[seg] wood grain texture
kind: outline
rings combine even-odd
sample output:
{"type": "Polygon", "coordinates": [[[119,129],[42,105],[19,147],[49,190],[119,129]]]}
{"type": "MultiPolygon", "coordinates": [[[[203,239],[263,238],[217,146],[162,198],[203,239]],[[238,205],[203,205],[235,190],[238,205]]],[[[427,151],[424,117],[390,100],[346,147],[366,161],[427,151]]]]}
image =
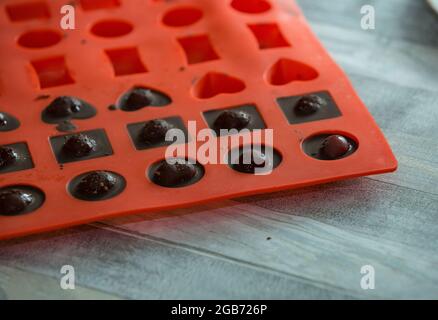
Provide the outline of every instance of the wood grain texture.
{"type": "Polygon", "coordinates": [[[47,234],[0,242],[0,299],[29,298],[111,298],[181,299],[200,298],[251,299],[268,298],[289,299],[432,298],[438,297],[438,143],[438,19],[424,1],[402,0],[298,0],[314,30],[337,62],[341,65],[387,137],[399,161],[399,169],[396,173],[357,179],[302,189],[220,202],[194,208],[120,218],[47,234]],[[78,291],[62,292],[59,287],[60,269],[63,264],[73,265],[76,271],[78,291]],[[376,7],[377,30],[365,31],[360,28],[360,9],[366,3],[376,7]],[[371,264],[376,269],[376,290],[360,289],[360,267],[371,264]]]}

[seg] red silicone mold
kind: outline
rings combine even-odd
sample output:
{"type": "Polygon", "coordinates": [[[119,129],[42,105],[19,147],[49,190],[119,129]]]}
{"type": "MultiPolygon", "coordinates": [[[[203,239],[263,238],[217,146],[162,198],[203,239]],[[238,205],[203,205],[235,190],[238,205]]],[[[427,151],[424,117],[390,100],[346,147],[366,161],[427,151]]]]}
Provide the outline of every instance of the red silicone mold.
{"type": "Polygon", "coordinates": [[[0,112],[14,116],[21,124],[16,130],[0,131],[0,145],[18,144],[28,148],[29,160],[19,171],[0,172],[0,188],[16,185],[30,186],[40,189],[46,199],[41,207],[30,213],[14,216],[0,216],[0,238],[6,238],[80,224],[114,216],[181,207],[213,200],[300,187],[360,176],[395,171],[397,163],[383,135],[352,87],[346,76],[332,60],[311,32],[300,10],[293,1],[255,0],[174,0],[72,0],[11,0],[0,3],[0,112]],[[283,159],[270,175],[249,175],[232,170],[228,165],[206,164],[204,176],[196,183],[180,188],[169,189],[155,184],[148,178],[148,170],[155,163],[163,159],[166,146],[138,151],[129,135],[128,125],[153,119],[179,117],[186,126],[189,120],[196,121],[198,130],[208,128],[206,112],[252,104],[265,127],[274,130],[274,147],[283,159]],[[73,120],[77,132],[96,130],[105,131],[112,152],[100,157],[60,164],[51,143],[53,137],[62,135],[53,124],[41,121],[42,110],[57,96],[74,96],[96,107],[97,114],[89,119],[73,120]],[[79,200],[70,194],[67,187],[73,178],[92,170],[108,170],[123,176],[126,181],[126,188],[114,198],[94,202],[79,200]],[[307,155],[303,150],[303,142],[317,134],[341,133],[357,144],[357,150],[349,156],[335,161],[318,160],[307,155]],[[330,99],[335,112],[313,121],[297,121],[288,117],[288,105],[296,98],[311,93],[321,93],[330,99]],[[151,88],[168,96],[172,101],[167,106],[142,108],[132,113],[113,109],[125,92],[135,87],[151,88]],[[61,18],[60,9],[66,3],[76,6],[75,30],[63,30],[59,27],[61,18]]]}

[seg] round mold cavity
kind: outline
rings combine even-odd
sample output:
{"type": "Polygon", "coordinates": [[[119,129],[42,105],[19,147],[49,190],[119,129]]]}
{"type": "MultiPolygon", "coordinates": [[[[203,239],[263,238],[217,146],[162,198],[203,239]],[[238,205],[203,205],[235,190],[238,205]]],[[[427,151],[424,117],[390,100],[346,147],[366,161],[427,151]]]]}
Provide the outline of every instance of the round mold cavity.
{"type": "Polygon", "coordinates": [[[3,132],[15,130],[19,128],[20,126],[20,121],[16,118],[13,116],[9,114],[4,112],[0,112],[0,132],[3,132]]]}
{"type": "Polygon", "coordinates": [[[169,164],[168,160],[165,159],[156,162],[150,166],[146,173],[147,176],[151,182],[162,187],[171,188],[179,188],[188,186],[196,183],[200,181],[203,177],[205,173],[205,170],[203,166],[197,162],[190,160],[190,163],[187,159],[179,158],[173,158],[169,160],[178,161],[186,165],[190,166],[189,168],[194,170],[193,176],[186,177],[174,175],[170,172],[166,172],[163,179],[163,174],[157,175],[155,174],[160,168],[163,169],[163,167],[169,164]],[[166,177],[167,173],[170,176],[166,177]],[[162,179],[157,179],[157,176],[162,179]]]}
{"type": "Polygon", "coordinates": [[[34,30],[23,33],[18,39],[18,43],[21,47],[28,48],[36,49],[50,47],[55,45],[59,43],[62,39],[62,35],[58,32],[53,30],[46,29],[44,30],[34,30]]]}
{"type": "Polygon", "coordinates": [[[120,37],[129,34],[133,29],[133,25],[128,22],[121,20],[103,20],[94,24],[91,29],[91,33],[98,37],[109,38],[120,37]]]}
{"type": "Polygon", "coordinates": [[[281,164],[283,158],[280,152],[271,146],[259,145],[246,145],[244,146],[240,146],[231,150],[227,156],[227,162],[230,168],[238,172],[246,174],[265,175],[269,174],[281,164]],[[264,157],[260,157],[261,154],[264,157]],[[258,160],[255,160],[257,156],[258,160]],[[262,160],[265,162],[260,162],[262,160]]]}
{"type": "Polygon", "coordinates": [[[163,17],[162,21],[166,26],[175,27],[182,27],[191,25],[196,23],[201,19],[203,15],[202,11],[196,8],[192,7],[179,7],[168,11],[163,17]]]}
{"type": "MultiPolygon", "coordinates": [[[[122,193],[126,187],[126,179],[119,174],[111,171],[101,170],[92,171],[86,172],[77,176],[70,181],[67,188],[70,194],[77,199],[87,201],[100,201],[110,199],[115,197],[122,193]],[[80,191],[82,181],[86,181],[92,174],[96,174],[103,175],[103,177],[109,177],[114,184],[113,184],[112,188],[108,189],[107,192],[101,193],[96,192],[92,193],[88,192],[88,194],[80,191]]],[[[105,180],[94,180],[91,185],[85,185],[86,190],[95,189],[100,183],[104,184],[105,180]]]]}
{"type": "Polygon", "coordinates": [[[233,0],[231,4],[232,7],[236,10],[244,13],[253,14],[260,14],[268,11],[272,8],[269,2],[265,0],[233,0]]]}
{"type": "Polygon", "coordinates": [[[337,132],[328,133],[326,132],[313,135],[305,139],[302,143],[302,149],[304,153],[313,158],[318,160],[325,161],[334,161],[346,158],[350,156],[356,152],[359,147],[358,141],[349,134],[337,132]],[[323,143],[329,136],[340,136],[346,139],[350,146],[347,151],[343,154],[337,157],[329,157],[322,152],[323,143]]]}
{"type": "Polygon", "coordinates": [[[0,216],[16,216],[31,213],[37,210],[44,204],[45,200],[45,195],[43,191],[39,188],[28,185],[13,185],[0,188],[0,216]],[[9,200],[15,202],[13,203],[9,203],[9,200]]]}

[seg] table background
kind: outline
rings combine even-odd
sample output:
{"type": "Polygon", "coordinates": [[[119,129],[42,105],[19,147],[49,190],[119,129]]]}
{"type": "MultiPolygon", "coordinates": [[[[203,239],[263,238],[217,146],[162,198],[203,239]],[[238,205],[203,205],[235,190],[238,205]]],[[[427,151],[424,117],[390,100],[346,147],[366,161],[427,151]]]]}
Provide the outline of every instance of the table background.
{"type": "Polygon", "coordinates": [[[313,28],[337,62],[343,67],[388,139],[399,161],[399,170],[393,174],[368,177],[298,190],[220,202],[189,209],[120,218],[47,234],[6,241],[0,243],[0,299],[29,298],[92,298],[118,299],[129,298],[178,299],[343,298],[438,298],[438,37],[438,19],[423,0],[298,0],[313,28]],[[360,28],[360,7],[370,3],[376,7],[376,31],[365,31],[360,28]],[[75,266],[76,290],[60,289],[60,267],[66,264],[75,266]],[[372,264],[376,273],[376,290],[362,290],[360,286],[360,267],[372,264]]]}

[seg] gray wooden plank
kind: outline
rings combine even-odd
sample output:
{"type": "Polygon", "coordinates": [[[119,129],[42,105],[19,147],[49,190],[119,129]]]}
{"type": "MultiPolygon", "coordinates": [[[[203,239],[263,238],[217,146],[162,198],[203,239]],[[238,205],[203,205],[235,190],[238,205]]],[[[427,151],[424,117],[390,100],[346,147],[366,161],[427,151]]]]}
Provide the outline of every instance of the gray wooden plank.
{"type": "Polygon", "coordinates": [[[398,39],[381,39],[375,34],[379,31],[366,31],[359,29],[344,29],[335,25],[324,23],[317,23],[313,22],[311,25],[314,31],[335,60],[346,71],[348,75],[362,75],[370,78],[383,80],[402,86],[414,88],[421,88],[433,91],[438,91],[438,77],[435,76],[438,72],[438,46],[432,46],[424,44],[418,44],[398,39]]]}
{"type": "Polygon", "coordinates": [[[436,142],[438,138],[438,93],[432,92],[428,90],[405,87],[389,83],[385,81],[370,78],[359,75],[351,75],[352,81],[366,105],[385,134],[399,162],[399,170],[395,173],[373,177],[376,179],[438,195],[438,146],[436,142]]]}
{"type": "Polygon", "coordinates": [[[293,298],[356,298],[355,292],[344,291],[337,287],[315,282],[311,282],[296,276],[246,265],[235,260],[221,258],[213,252],[196,252],[190,248],[176,247],[167,243],[162,243],[145,237],[118,233],[92,227],[83,226],[42,236],[37,236],[7,241],[0,244],[0,265],[32,272],[52,277],[58,277],[61,265],[68,264],[74,266],[78,284],[92,289],[112,293],[123,298],[162,299],[251,299],[274,298],[280,299],[293,298]]]}
{"type": "Polygon", "coordinates": [[[425,1],[421,0],[357,0],[341,0],[331,1],[309,0],[297,0],[308,19],[313,22],[323,22],[327,24],[338,26],[345,30],[349,30],[353,29],[360,30],[360,18],[361,20],[360,8],[364,5],[374,5],[376,13],[376,34],[383,39],[401,39],[413,43],[423,44],[431,46],[438,46],[438,39],[434,31],[438,29],[438,20],[435,14],[425,1]]]}
{"type": "Polygon", "coordinates": [[[438,21],[422,1],[400,0],[339,0],[335,1],[299,0],[305,13],[311,19],[312,26],[336,60],[349,74],[354,85],[388,138],[400,163],[400,168],[396,173],[285,192],[218,203],[196,208],[122,218],[96,224],[100,229],[84,227],[0,243],[0,297],[38,297],[27,290],[16,290],[14,277],[28,279],[32,288],[42,288],[42,297],[49,298],[60,289],[42,282],[58,277],[60,266],[67,263],[75,266],[78,272],[78,283],[90,291],[131,298],[436,298],[438,291],[437,256],[438,171],[436,142],[438,138],[437,122],[438,82],[438,39],[432,30],[437,30],[438,21]],[[377,30],[370,32],[361,30],[359,8],[364,4],[374,4],[377,10],[377,30]],[[364,291],[359,288],[360,268],[364,264],[372,264],[376,269],[376,291],[364,291]]]}
{"type": "Polygon", "coordinates": [[[54,299],[58,300],[62,299],[75,300],[73,299],[90,300],[118,300],[119,298],[113,295],[94,290],[84,287],[76,285],[74,290],[63,290],[60,286],[60,274],[58,274],[58,278],[51,277],[17,269],[16,266],[12,267],[0,266],[0,300],[33,299],[54,299]]]}
{"type": "Polygon", "coordinates": [[[238,201],[248,203],[293,216],[302,216],[344,230],[348,230],[357,235],[365,235],[377,240],[393,242],[403,246],[409,246],[433,256],[438,256],[436,245],[438,238],[438,226],[436,222],[438,218],[438,196],[429,194],[365,178],[335,183],[298,190],[286,191],[278,193],[238,199],[238,201]]]}
{"type": "MultiPolygon", "coordinates": [[[[438,273],[433,270],[438,260],[436,250],[433,246],[437,239],[436,228],[425,232],[430,239],[423,239],[422,244],[431,241],[426,248],[416,247],[403,237],[418,238],[415,227],[420,226],[420,222],[413,226],[399,224],[399,230],[387,236],[385,232],[392,227],[392,219],[396,221],[396,209],[382,218],[380,209],[377,210],[375,220],[367,219],[368,215],[373,213],[372,206],[373,200],[377,202],[376,207],[385,207],[379,197],[383,190],[378,188],[374,194],[364,195],[364,190],[371,190],[365,182],[362,189],[353,187],[342,190],[338,186],[331,194],[322,192],[302,192],[290,197],[280,197],[276,193],[266,200],[251,200],[241,205],[232,201],[224,202],[220,205],[207,205],[201,208],[180,210],[156,217],[129,217],[112,220],[105,223],[130,232],[182,247],[188,246],[199,252],[214,252],[228,259],[238,259],[248,264],[255,264],[261,267],[293,275],[319,283],[344,288],[346,292],[355,291],[360,295],[367,297],[405,298],[432,297],[438,295],[438,273]],[[379,276],[379,289],[371,292],[364,291],[359,287],[360,267],[366,264],[374,265],[379,276]],[[338,214],[338,219],[344,212],[358,224],[348,225],[345,218],[340,218],[342,223],[317,221],[314,217],[320,218],[317,213],[331,215],[338,214]],[[356,219],[356,215],[363,219],[363,226],[356,219]],[[319,211],[312,216],[316,206],[319,211]],[[329,208],[321,208],[326,203],[329,208]]],[[[438,204],[438,199],[432,200],[430,212],[436,220],[438,204]]],[[[386,205],[391,206],[395,197],[387,199],[386,205]]],[[[421,198],[415,198],[417,203],[421,203],[421,198]]],[[[382,183],[367,181],[375,185],[382,183]]]]}

